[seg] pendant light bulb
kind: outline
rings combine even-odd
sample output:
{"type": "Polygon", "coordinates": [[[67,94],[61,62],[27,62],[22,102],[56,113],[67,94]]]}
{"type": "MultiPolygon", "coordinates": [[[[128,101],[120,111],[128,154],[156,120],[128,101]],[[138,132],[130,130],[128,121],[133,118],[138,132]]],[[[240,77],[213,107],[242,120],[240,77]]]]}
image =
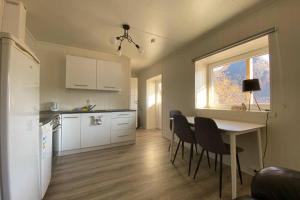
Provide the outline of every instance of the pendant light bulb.
{"type": "Polygon", "coordinates": [[[121,43],[118,48],[118,55],[121,56],[122,54],[121,47],[121,43]]]}
{"type": "Polygon", "coordinates": [[[118,41],[116,37],[111,37],[110,42],[111,45],[116,46],[118,45],[118,41]]]}
{"type": "Polygon", "coordinates": [[[139,46],[138,51],[141,55],[142,54],[144,53],[144,49],[143,48],[139,46]]]}

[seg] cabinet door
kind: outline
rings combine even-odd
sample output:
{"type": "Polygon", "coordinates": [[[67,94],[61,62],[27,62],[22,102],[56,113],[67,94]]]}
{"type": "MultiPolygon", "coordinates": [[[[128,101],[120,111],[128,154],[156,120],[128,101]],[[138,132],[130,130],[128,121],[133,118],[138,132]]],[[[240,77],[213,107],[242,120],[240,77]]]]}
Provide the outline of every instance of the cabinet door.
{"type": "Polygon", "coordinates": [[[114,62],[97,60],[97,89],[102,90],[118,91],[121,90],[122,78],[122,65],[119,63],[114,62]]]}
{"type": "Polygon", "coordinates": [[[97,69],[97,61],[94,59],[72,56],[68,55],[66,58],[66,88],[81,89],[96,89],[97,77],[96,73],[97,69]]]}
{"type": "Polygon", "coordinates": [[[103,145],[110,144],[110,125],[111,117],[109,113],[90,113],[88,114],[81,114],[81,148],[97,146],[103,145]]]}
{"type": "Polygon", "coordinates": [[[62,149],[63,151],[68,150],[79,149],[80,147],[80,114],[64,114],[66,115],[62,115],[62,149]]]}

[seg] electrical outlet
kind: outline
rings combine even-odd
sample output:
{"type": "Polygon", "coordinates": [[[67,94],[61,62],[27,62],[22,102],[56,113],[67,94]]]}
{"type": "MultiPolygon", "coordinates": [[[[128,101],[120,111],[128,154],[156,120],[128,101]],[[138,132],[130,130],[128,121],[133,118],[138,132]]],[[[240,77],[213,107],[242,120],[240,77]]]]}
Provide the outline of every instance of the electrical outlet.
{"type": "Polygon", "coordinates": [[[269,118],[274,118],[272,119],[277,118],[278,115],[276,111],[274,112],[270,112],[269,114],[269,118]]]}

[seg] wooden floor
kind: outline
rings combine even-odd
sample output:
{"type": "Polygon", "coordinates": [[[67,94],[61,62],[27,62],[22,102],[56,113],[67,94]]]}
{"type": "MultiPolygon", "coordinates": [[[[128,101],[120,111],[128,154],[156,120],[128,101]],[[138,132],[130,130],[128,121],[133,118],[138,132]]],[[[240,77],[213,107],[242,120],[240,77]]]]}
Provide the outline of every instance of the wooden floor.
{"type": "MultiPolygon", "coordinates": [[[[206,157],[203,161],[196,180],[187,176],[188,158],[188,149],[185,155],[185,159],[181,160],[181,151],[174,166],[169,162],[169,154],[168,149],[169,141],[163,138],[159,131],[151,131],[139,130],[137,133],[137,140],[135,145],[132,145],[66,156],[58,158],[54,164],[52,180],[44,199],[47,200],[87,200],[143,200],[157,199],[176,200],[198,200],[205,199],[210,200],[219,199],[218,194],[218,174],[213,169],[209,169],[207,164],[206,157]]],[[[223,199],[231,199],[230,169],[227,165],[223,171],[224,175],[223,184],[223,199]]],[[[248,194],[251,177],[244,174],[244,182],[243,186],[238,185],[238,190],[239,194],[248,194]]],[[[192,170],[194,171],[198,156],[194,161],[192,170]]]]}

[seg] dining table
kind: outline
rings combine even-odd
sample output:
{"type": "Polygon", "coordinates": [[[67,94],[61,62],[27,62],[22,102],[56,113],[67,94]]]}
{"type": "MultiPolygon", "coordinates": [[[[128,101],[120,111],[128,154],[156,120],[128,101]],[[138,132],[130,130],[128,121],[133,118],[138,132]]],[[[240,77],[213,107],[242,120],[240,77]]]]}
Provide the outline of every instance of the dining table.
{"type": "MultiPolygon", "coordinates": [[[[236,149],[237,145],[236,144],[236,137],[241,135],[248,134],[256,134],[257,142],[258,154],[258,158],[259,168],[262,169],[263,167],[263,163],[262,142],[261,135],[262,129],[266,127],[266,125],[264,124],[250,123],[246,122],[226,120],[213,118],[218,127],[218,129],[222,130],[222,134],[229,136],[230,146],[230,151],[231,177],[232,195],[232,199],[235,199],[237,196],[237,174],[236,149]]],[[[171,161],[173,157],[174,141],[175,135],[174,130],[174,126],[173,124],[171,142],[170,155],[170,159],[171,161]]],[[[190,125],[194,126],[194,120],[195,116],[188,116],[187,119],[190,125]]],[[[171,121],[174,118],[170,118],[171,121]]]]}

